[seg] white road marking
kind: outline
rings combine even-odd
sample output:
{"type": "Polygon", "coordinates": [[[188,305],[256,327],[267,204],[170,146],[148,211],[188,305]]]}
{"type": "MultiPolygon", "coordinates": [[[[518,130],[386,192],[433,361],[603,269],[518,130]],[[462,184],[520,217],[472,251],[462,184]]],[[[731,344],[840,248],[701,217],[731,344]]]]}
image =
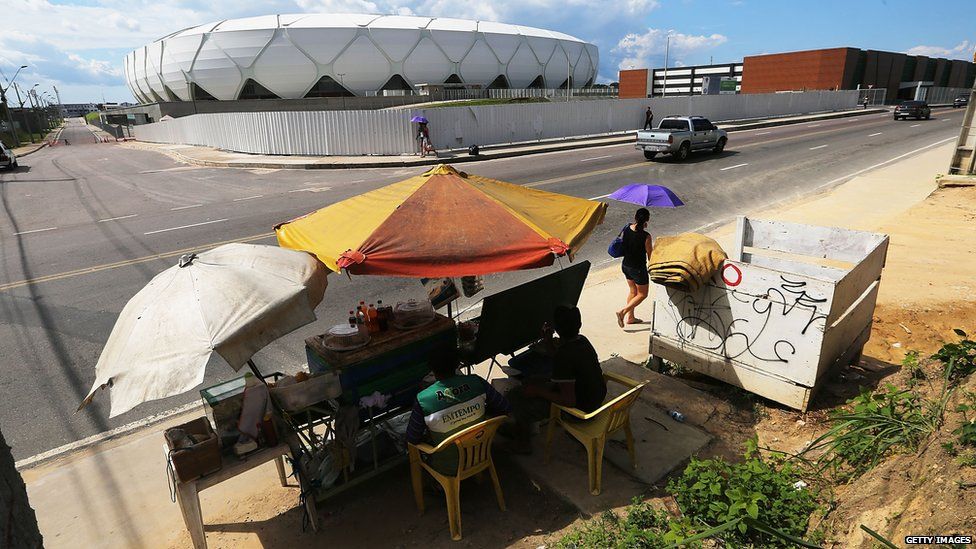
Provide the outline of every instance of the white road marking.
{"type": "Polygon", "coordinates": [[[811,125],[806,126],[812,128],[821,126],[821,124],[811,124],[811,125]]]}
{"type": "Polygon", "coordinates": [[[138,174],[145,174],[160,173],[178,171],[194,170],[202,168],[199,166],[182,166],[178,167],[168,168],[164,169],[148,170],[138,172],[138,174]]]}
{"type": "Polygon", "coordinates": [[[193,208],[200,207],[204,204],[193,204],[195,205],[190,205],[178,207],[171,208],[170,211],[175,211],[193,208]]]}
{"type": "Polygon", "coordinates": [[[51,227],[49,228],[31,230],[14,233],[13,232],[14,236],[21,235],[36,233],[54,230],[55,230],[59,227],[51,227]]]}
{"type": "Polygon", "coordinates": [[[601,156],[589,158],[581,160],[579,161],[582,162],[587,162],[600,159],[611,158],[614,156],[612,155],[603,155],[605,156],[601,156]]]}
{"type": "Polygon", "coordinates": [[[603,198],[609,197],[611,193],[607,193],[609,194],[606,194],[594,197],[589,198],[588,200],[597,200],[603,198]]]}
{"type": "Polygon", "coordinates": [[[98,221],[100,223],[119,220],[126,219],[134,217],[135,217],[139,214],[131,214],[129,215],[119,216],[110,218],[102,219],[98,221]]]}
{"type": "Polygon", "coordinates": [[[729,170],[733,169],[746,166],[749,164],[747,163],[743,163],[741,164],[735,165],[719,169],[721,171],[729,170]]]}
{"type": "Polygon", "coordinates": [[[357,183],[366,181],[365,179],[362,179],[358,180],[351,181],[348,183],[357,183]]]}
{"type": "Polygon", "coordinates": [[[255,199],[263,197],[263,195],[253,195],[255,196],[251,196],[242,198],[233,199],[233,201],[243,201],[255,199]]]}
{"type": "Polygon", "coordinates": [[[809,150],[815,150],[827,147],[829,145],[825,144],[823,145],[812,147],[810,147],[809,150]]]}
{"type": "Polygon", "coordinates": [[[921,125],[922,124],[913,124],[915,125],[911,125],[910,128],[917,127],[921,125]]]}
{"type": "Polygon", "coordinates": [[[309,188],[295,189],[288,191],[288,193],[305,192],[314,192],[312,193],[324,192],[332,189],[332,187],[324,186],[326,187],[317,187],[309,188]]]}
{"type": "Polygon", "coordinates": [[[770,133],[772,132],[767,131],[765,132],[761,132],[754,134],[758,136],[761,135],[765,135],[770,133]]]}
{"type": "Polygon", "coordinates": [[[165,232],[194,227],[211,224],[227,221],[229,219],[225,218],[223,219],[215,220],[192,224],[176,227],[158,230],[143,233],[145,235],[150,235],[165,232]]]}
{"type": "Polygon", "coordinates": [[[867,137],[872,137],[880,135],[882,135],[883,132],[878,132],[876,133],[871,134],[867,137]]]}

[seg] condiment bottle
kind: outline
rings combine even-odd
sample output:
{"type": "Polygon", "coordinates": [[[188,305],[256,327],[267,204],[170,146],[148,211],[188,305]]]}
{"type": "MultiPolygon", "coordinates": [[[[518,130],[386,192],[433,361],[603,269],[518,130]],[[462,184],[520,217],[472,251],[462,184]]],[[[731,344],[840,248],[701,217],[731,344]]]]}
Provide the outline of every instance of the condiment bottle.
{"type": "Polygon", "coordinates": [[[366,317],[368,329],[371,334],[374,334],[380,331],[380,327],[378,319],[378,314],[377,310],[374,305],[375,304],[370,304],[367,310],[367,317],[366,317]]]}
{"type": "Polygon", "coordinates": [[[389,327],[389,313],[388,308],[383,306],[382,300],[377,300],[377,317],[380,331],[387,331],[389,327]]]}

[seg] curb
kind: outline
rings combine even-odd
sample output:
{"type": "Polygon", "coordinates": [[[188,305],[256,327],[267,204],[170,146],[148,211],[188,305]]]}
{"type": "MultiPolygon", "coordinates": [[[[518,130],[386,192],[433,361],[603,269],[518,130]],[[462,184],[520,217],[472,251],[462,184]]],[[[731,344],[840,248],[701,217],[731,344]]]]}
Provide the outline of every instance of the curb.
{"type": "MultiPolygon", "coordinates": [[[[579,149],[618,145],[632,142],[635,138],[636,132],[628,132],[617,137],[588,138],[572,140],[540,149],[518,149],[495,153],[488,150],[477,156],[466,155],[447,158],[434,158],[427,160],[384,160],[375,162],[323,163],[312,162],[300,163],[261,162],[225,161],[203,160],[187,156],[177,151],[155,151],[172,155],[184,163],[208,167],[240,168],[247,169],[296,169],[300,170],[384,168],[430,166],[445,163],[451,164],[499,159],[579,149]]],[[[786,120],[767,120],[759,122],[739,124],[724,130],[730,132],[804,123],[812,121],[836,119],[888,112],[888,109],[876,108],[814,115],[786,120]]]]}
{"type": "Polygon", "coordinates": [[[42,452],[15,462],[15,468],[19,471],[29,470],[55,460],[65,458],[88,449],[101,443],[123,438],[145,429],[152,427],[179,415],[188,413],[202,407],[201,402],[191,402],[191,403],[149,416],[113,429],[92,435],[83,439],[42,452]]]}
{"type": "MultiPolygon", "coordinates": [[[[28,156],[44,148],[49,146],[49,141],[43,141],[38,147],[33,150],[27,152],[22,154],[17,155],[17,158],[20,158],[28,156]]],[[[56,135],[54,139],[57,140],[62,132],[65,126],[61,126],[58,130],[56,135]]]]}

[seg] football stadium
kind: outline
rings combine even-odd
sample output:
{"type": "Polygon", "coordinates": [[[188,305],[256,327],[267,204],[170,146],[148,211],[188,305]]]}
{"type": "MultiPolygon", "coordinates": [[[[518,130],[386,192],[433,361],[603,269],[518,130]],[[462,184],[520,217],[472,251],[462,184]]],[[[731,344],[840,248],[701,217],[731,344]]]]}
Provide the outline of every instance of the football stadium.
{"type": "Polygon", "coordinates": [[[441,85],[476,88],[557,88],[590,86],[597,75],[598,47],[560,32],[502,23],[434,17],[346,14],[294,14],[225,20],[178,31],[127,54],[124,65],[126,81],[135,97],[142,103],[212,100],[277,99],[411,94],[424,85],[441,85]]]}

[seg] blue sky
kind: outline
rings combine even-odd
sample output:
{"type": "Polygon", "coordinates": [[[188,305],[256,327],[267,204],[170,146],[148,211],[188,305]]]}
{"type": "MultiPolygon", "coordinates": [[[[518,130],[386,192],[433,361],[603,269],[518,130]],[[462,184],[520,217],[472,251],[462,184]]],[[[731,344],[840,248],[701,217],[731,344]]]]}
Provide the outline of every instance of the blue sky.
{"type": "Polygon", "coordinates": [[[601,81],[615,80],[618,68],[663,66],[666,34],[671,33],[671,61],[675,65],[739,60],[746,55],[828,47],[849,46],[971,60],[976,41],[976,1],[967,0],[944,4],[945,12],[926,10],[933,3],[903,0],[818,1],[774,0],[489,0],[474,1],[440,0],[97,0],[0,0],[0,70],[9,79],[20,65],[29,64],[16,81],[52,93],[56,85],[64,102],[102,101],[133,101],[122,78],[122,58],[127,51],[182,28],[220,19],[276,13],[333,12],[397,13],[493,20],[559,30],[599,45],[601,81]]]}

